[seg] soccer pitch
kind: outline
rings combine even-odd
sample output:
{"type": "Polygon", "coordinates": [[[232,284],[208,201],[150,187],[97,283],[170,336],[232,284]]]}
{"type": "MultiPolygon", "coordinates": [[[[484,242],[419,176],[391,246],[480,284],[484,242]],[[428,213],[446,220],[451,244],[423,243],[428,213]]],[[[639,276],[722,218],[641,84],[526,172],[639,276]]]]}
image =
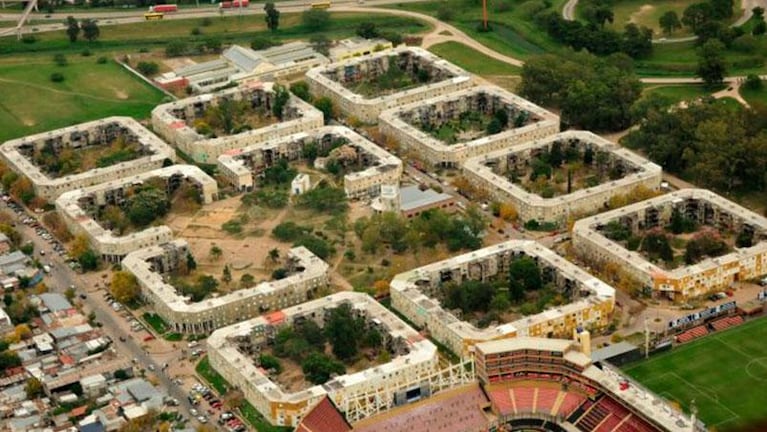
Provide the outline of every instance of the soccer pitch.
{"type": "Polygon", "coordinates": [[[723,332],[715,333],[667,352],[627,366],[623,369],[628,375],[670,401],[678,403],[687,411],[693,399],[698,409],[698,416],[710,428],[723,431],[748,425],[767,418],[767,345],[767,319],[760,318],[723,332]]]}

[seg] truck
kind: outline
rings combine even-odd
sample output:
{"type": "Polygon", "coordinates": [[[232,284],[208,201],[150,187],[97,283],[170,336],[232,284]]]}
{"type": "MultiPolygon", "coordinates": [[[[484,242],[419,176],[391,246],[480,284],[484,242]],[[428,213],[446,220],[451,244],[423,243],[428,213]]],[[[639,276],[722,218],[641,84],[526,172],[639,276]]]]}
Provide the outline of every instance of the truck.
{"type": "Polygon", "coordinates": [[[154,5],[149,7],[149,12],[160,12],[164,13],[173,12],[177,12],[178,8],[176,4],[157,4],[159,5],[154,5]]]}
{"type": "Polygon", "coordinates": [[[244,7],[242,8],[244,8],[249,6],[249,0],[235,0],[231,1],[223,1],[219,3],[219,8],[223,9],[244,7]]]}

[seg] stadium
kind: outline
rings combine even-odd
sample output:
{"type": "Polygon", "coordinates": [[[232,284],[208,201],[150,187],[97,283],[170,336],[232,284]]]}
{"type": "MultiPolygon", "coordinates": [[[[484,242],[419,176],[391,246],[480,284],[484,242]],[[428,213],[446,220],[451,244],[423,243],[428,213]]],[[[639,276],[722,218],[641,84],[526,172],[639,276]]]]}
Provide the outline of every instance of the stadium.
{"type": "MultiPolygon", "coordinates": [[[[382,414],[369,417],[351,424],[328,397],[317,403],[296,428],[297,432],[366,432],[435,431],[452,432],[473,431],[608,432],[693,432],[706,430],[705,425],[669,406],[663,399],[630,380],[609,366],[592,362],[589,357],[588,338],[582,343],[565,340],[520,337],[513,339],[484,342],[476,345],[473,357],[475,381],[439,392],[426,399],[413,398],[382,414]]],[[[586,332],[576,335],[581,338],[586,332]]]]}

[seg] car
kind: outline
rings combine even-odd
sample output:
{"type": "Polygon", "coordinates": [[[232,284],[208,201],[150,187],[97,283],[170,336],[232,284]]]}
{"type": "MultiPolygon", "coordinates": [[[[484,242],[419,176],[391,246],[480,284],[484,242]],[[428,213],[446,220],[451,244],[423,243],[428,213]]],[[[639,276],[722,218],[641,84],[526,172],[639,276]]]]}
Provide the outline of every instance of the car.
{"type": "Polygon", "coordinates": [[[155,370],[155,366],[152,364],[150,364],[147,368],[149,369],[147,370],[153,371],[155,370]]]}
{"type": "Polygon", "coordinates": [[[189,411],[191,415],[196,417],[199,414],[197,409],[193,408],[192,407],[189,411]]]}
{"type": "Polygon", "coordinates": [[[84,293],[82,293],[78,296],[82,299],[87,299],[87,295],[84,293]]]}
{"type": "Polygon", "coordinates": [[[180,386],[183,385],[183,381],[182,380],[177,378],[177,379],[174,380],[174,382],[175,384],[180,386]]]}
{"type": "Polygon", "coordinates": [[[206,416],[202,415],[198,415],[200,416],[197,416],[197,420],[201,423],[206,424],[208,420],[206,416]]]}
{"type": "Polygon", "coordinates": [[[127,339],[123,336],[119,336],[119,340],[122,342],[125,342],[126,340],[127,339]]]}

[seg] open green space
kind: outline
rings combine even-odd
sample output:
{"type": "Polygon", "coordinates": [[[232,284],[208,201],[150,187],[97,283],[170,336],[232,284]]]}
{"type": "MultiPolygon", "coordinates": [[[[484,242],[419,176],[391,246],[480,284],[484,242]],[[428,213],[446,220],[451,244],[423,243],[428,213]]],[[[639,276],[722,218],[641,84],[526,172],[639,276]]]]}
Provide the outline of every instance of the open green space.
{"type": "Polygon", "coordinates": [[[159,315],[147,312],[145,312],[141,317],[153,328],[155,332],[161,335],[168,331],[168,325],[159,315]]]}
{"type": "MultiPolygon", "coordinates": [[[[443,7],[451,10],[452,16],[447,22],[455,26],[477,41],[501,53],[523,60],[533,55],[561,50],[562,46],[556,41],[549,37],[544,30],[537,25],[532,18],[531,9],[524,5],[533,2],[516,2],[502,1],[495,4],[489,4],[492,31],[486,32],[477,30],[481,21],[482,12],[480,4],[463,0],[449,0],[440,2],[435,1],[412,3],[401,3],[384,7],[409,10],[437,17],[439,9],[443,7]]],[[[567,0],[553,0],[548,10],[560,11],[567,0]]]]}
{"type": "Polygon", "coordinates": [[[32,58],[25,58],[23,63],[0,63],[0,137],[0,141],[114,115],[128,116],[136,118],[146,118],[154,107],[163,100],[163,94],[131,74],[113,61],[98,65],[95,57],[71,56],[68,60],[69,64],[63,67],[55,65],[49,56],[32,58]],[[51,73],[61,73],[66,79],[59,83],[50,82],[51,73]]]}
{"type": "MultiPolygon", "coordinates": [[[[635,61],[636,72],[640,75],[649,76],[667,75],[672,76],[677,75],[690,76],[695,74],[698,59],[696,46],[694,42],[684,42],[680,43],[654,44],[652,53],[649,58],[635,61]]],[[[767,36],[754,37],[746,35],[735,41],[732,48],[724,51],[724,58],[726,62],[728,75],[743,75],[753,73],[764,73],[767,56],[767,36]]]]}
{"type": "Polygon", "coordinates": [[[715,90],[708,89],[702,85],[652,85],[645,88],[643,92],[643,96],[650,94],[659,94],[675,104],[684,101],[694,100],[698,98],[708,96],[717,91],[721,90],[721,88],[713,89],[715,90]]]}
{"type": "MultiPolygon", "coordinates": [[[[10,37],[0,38],[0,54],[42,52],[79,52],[86,48],[92,51],[117,51],[121,53],[133,49],[164,48],[170,40],[187,42],[192,47],[214,38],[226,44],[237,43],[248,45],[256,37],[264,37],[277,41],[307,39],[320,33],[331,39],[339,39],[355,35],[356,28],[362,22],[371,20],[369,15],[346,13],[331,13],[330,21],[324,29],[319,31],[301,24],[301,14],[281,14],[279,31],[271,32],[266,29],[265,21],[259,16],[234,16],[214,17],[209,20],[210,25],[203,25],[202,18],[161,21],[163,20],[106,26],[102,26],[99,40],[92,42],[81,40],[70,44],[64,31],[48,32],[35,34],[36,43],[21,43],[10,37]],[[199,29],[199,34],[191,35],[193,28],[199,29]]],[[[429,31],[429,25],[416,19],[379,14],[375,16],[376,28],[382,32],[393,31],[403,35],[429,31]]]]}
{"type": "Polygon", "coordinates": [[[694,399],[701,420],[710,428],[714,427],[721,432],[736,429],[767,418],[767,392],[760,391],[767,379],[767,346],[763,342],[767,336],[767,319],[757,319],[733,329],[720,333],[716,333],[640,362],[629,365],[623,370],[629,375],[667,399],[680,404],[685,410],[689,410],[690,404],[694,399]]]}
{"type": "Polygon", "coordinates": [[[743,86],[740,87],[740,95],[751,105],[760,104],[767,107],[767,84],[761,88],[763,89],[756,90],[748,89],[743,86]]]}
{"type": "Polygon", "coordinates": [[[449,41],[429,47],[429,51],[463,68],[472,73],[484,76],[501,75],[518,75],[522,69],[520,68],[495,59],[478,52],[462,43],[449,41]]]}

